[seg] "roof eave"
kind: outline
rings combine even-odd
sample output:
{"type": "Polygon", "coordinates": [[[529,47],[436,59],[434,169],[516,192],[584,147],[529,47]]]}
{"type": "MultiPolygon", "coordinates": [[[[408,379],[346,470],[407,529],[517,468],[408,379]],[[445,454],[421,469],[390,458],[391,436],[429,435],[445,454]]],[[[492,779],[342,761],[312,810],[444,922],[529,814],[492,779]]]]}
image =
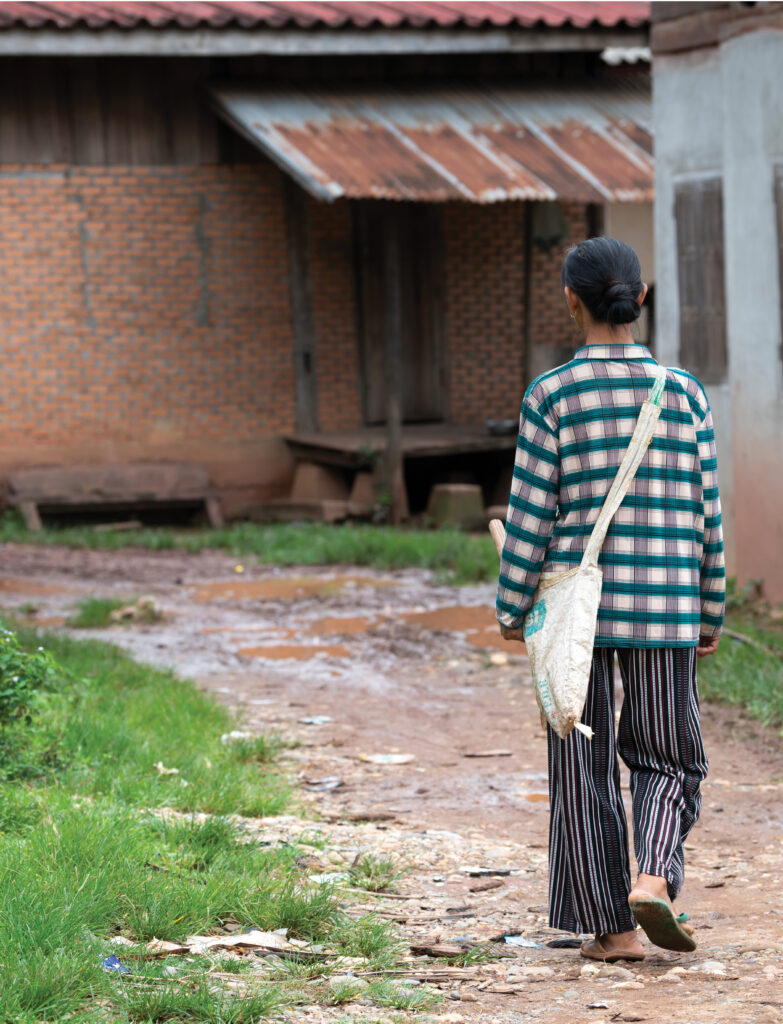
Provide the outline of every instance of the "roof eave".
{"type": "Polygon", "coordinates": [[[266,55],[278,57],[476,53],[571,52],[599,52],[609,46],[647,46],[649,35],[647,27],[597,27],[591,28],[475,28],[323,29],[188,29],[176,28],[30,29],[14,27],[0,30],[0,56],[189,56],[193,57],[266,55]]]}

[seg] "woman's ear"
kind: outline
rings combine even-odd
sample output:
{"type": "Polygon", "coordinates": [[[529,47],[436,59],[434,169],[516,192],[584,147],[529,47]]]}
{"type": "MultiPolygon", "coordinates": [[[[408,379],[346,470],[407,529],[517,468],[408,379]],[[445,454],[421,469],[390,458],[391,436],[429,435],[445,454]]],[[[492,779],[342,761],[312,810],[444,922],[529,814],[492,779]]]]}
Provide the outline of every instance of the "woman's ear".
{"type": "Polygon", "coordinates": [[[648,292],[648,285],[643,283],[643,288],[641,293],[637,300],[639,306],[642,306],[648,292]]]}
{"type": "Polygon", "coordinates": [[[566,286],[564,289],[564,294],[571,317],[575,319],[579,306],[579,300],[576,294],[570,287],[566,286]]]}

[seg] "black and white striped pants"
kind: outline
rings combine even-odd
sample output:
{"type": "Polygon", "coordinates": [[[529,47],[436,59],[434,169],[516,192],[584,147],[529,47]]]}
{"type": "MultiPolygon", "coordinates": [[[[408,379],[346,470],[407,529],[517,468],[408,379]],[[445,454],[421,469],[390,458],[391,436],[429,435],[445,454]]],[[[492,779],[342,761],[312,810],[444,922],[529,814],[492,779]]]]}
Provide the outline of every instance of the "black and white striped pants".
{"type": "Polygon", "coordinates": [[[627,901],[631,885],[626,817],[621,793],[618,753],[630,770],[635,852],[640,872],[665,877],[672,900],[681,889],[684,876],[683,842],[697,820],[701,806],[700,784],[708,768],[700,731],[695,648],[595,648],[583,722],[595,730],[591,741],[575,730],[563,741],[549,728],[550,850],[549,920],[552,927],[574,932],[603,934],[630,931],[636,926],[627,901]],[[614,683],[614,655],[618,658],[625,696],[615,740],[614,683]]]}

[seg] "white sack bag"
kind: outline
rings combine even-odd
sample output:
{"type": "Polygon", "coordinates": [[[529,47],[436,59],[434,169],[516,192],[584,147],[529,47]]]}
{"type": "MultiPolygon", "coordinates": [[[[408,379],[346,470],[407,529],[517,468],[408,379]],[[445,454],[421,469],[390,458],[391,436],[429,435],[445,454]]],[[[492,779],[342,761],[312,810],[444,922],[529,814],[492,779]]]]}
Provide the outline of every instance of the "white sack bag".
{"type": "MultiPolygon", "coordinates": [[[[580,722],[586,700],[592,661],[603,574],[598,564],[598,557],[611,521],[622,501],[654,435],[660,414],[667,369],[659,366],[649,398],[644,402],[631,441],[594,526],[580,565],[564,573],[542,574],[530,609],[525,617],[523,629],[540,712],[556,733],[563,739],[575,728],[592,739],[593,730],[580,722]]],[[[501,554],[506,531],[500,520],[494,520],[489,527],[501,554]]]]}

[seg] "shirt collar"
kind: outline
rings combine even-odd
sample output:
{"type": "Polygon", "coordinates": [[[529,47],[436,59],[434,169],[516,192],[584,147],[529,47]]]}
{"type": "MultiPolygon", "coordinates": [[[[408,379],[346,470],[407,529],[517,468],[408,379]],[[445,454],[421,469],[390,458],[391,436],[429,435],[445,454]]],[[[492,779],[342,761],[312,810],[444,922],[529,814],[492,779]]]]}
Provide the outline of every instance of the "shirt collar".
{"type": "Polygon", "coordinates": [[[632,361],[646,361],[655,362],[654,358],[647,347],[638,343],[631,343],[627,344],[587,345],[580,347],[575,354],[575,359],[598,359],[632,361]]]}

